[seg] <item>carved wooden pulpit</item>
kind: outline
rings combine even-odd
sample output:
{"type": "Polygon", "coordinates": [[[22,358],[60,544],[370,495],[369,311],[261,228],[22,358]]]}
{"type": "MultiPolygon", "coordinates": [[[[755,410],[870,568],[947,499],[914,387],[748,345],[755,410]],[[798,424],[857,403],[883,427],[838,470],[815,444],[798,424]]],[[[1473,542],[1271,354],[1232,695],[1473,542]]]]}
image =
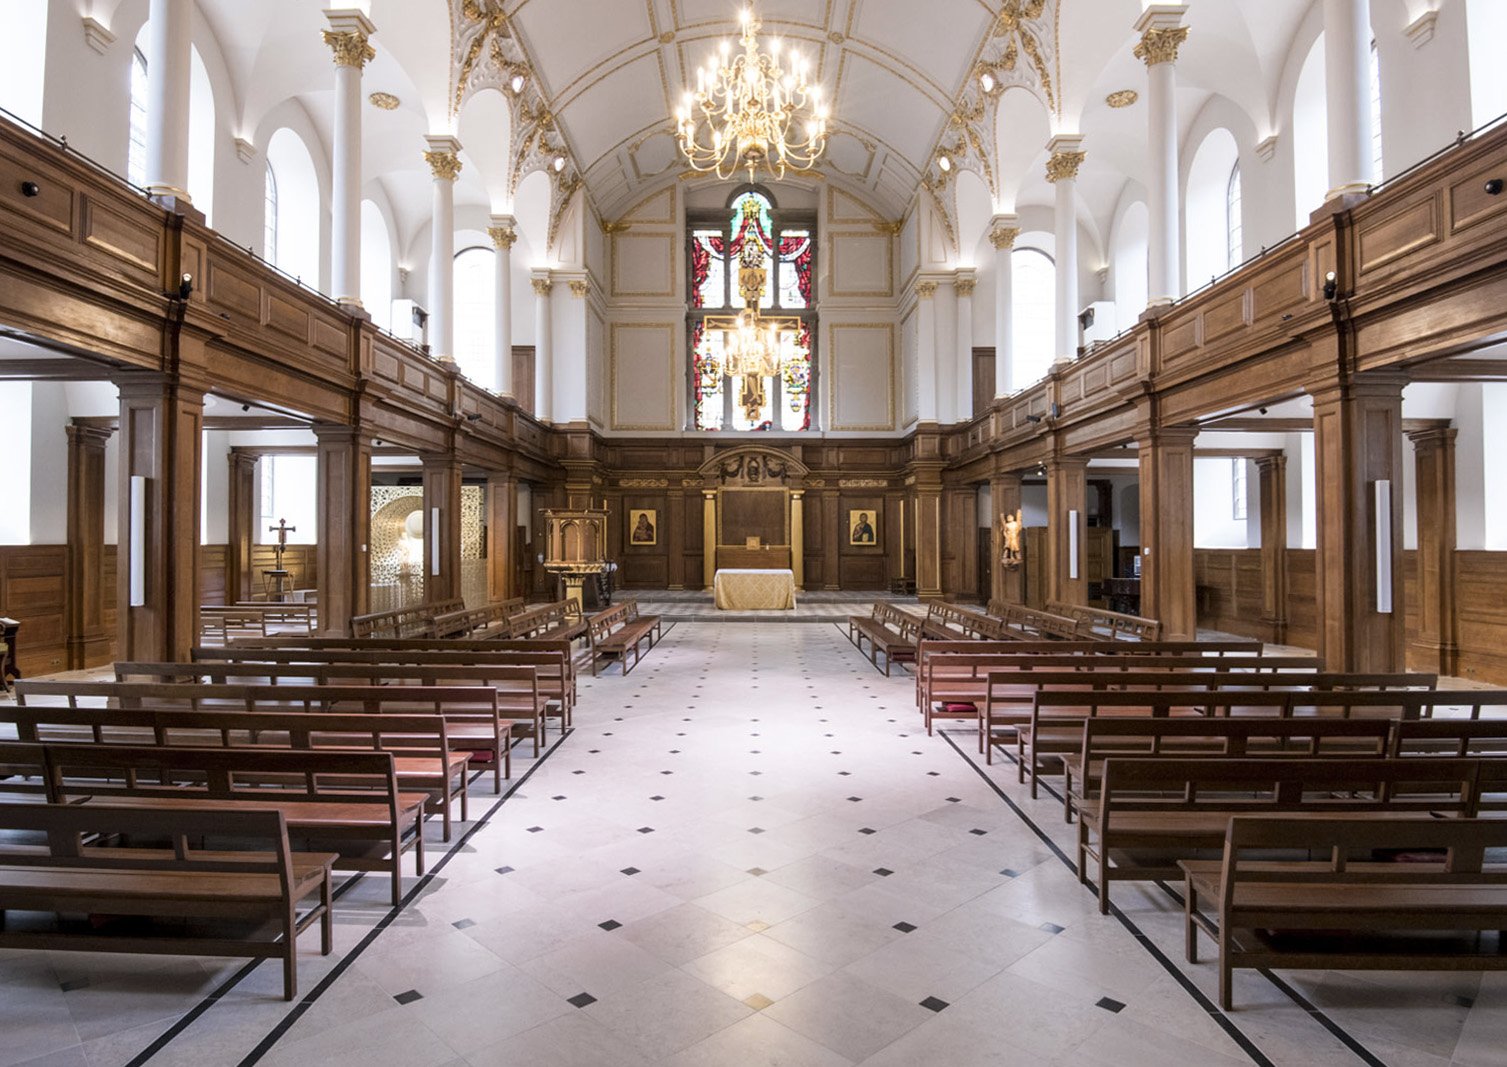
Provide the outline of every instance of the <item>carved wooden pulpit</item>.
{"type": "Polygon", "coordinates": [[[574,602],[578,609],[585,604],[583,586],[588,577],[594,579],[609,568],[606,556],[608,511],[604,509],[579,509],[543,510],[546,526],[544,568],[563,582],[563,599],[574,602]]]}

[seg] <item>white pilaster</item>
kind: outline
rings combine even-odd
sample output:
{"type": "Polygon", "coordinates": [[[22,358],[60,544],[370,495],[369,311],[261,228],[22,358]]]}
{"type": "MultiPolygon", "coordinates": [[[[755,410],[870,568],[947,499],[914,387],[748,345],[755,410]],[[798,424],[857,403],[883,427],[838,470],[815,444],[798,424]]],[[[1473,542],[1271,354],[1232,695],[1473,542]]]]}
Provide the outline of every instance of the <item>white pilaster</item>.
{"type": "Polygon", "coordinates": [[[536,270],[531,273],[531,282],[535,297],[535,416],[543,421],[553,421],[553,319],[552,298],[553,282],[549,270],[536,270]]]}
{"type": "Polygon", "coordinates": [[[1082,137],[1058,135],[1047,144],[1051,155],[1047,169],[1047,179],[1055,185],[1055,268],[1057,313],[1056,336],[1057,362],[1070,361],[1076,358],[1078,343],[1077,314],[1079,310],[1078,261],[1076,209],[1076,178],[1085,155],[1081,149],[1082,137]]]}
{"type": "Polygon", "coordinates": [[[972,271],[959,271],[954,280],[954,288],[956,296],[956,331],[957,371],[955,387],[957,421],[969,421],[973,415],[974,346],[973,297],[976,286],[976,277],[972,271]]]}
{"type": "Polygon", "coordinates": [[[935,296],[938,284],[931,280],[922,280],[915,285],[918,303],[916,312],[917,324],[917,419],[923,423],[935,423],[938,419],[935,296]]]}
{"type": "Polygon", "coordinates": [[[326,9],[325,15],[331,27],[322,34],[324,42],[332,49],[335,66],[335,100],[333,129],[332,288],[338,303],[361,306],[360,200],[362,160],[362,74],[365,63],[376,56],[367,38],[376,31],[373,25],[360,9],[326,9]]]}
{"type": "Polygon", "coordinates": [[[517,238],[515,217],[508,215],[492,215],[488,233],[494,245],[494,389],[499,396],[514,398],[514,385],[512,351],[512,317],[511,250],[517,238]]]}
{"type": "Polygon", "coordinates": [[[1018,216],[1013,215],[996,215],[992,221],[990,239],[995,249],[996,294],[995,317],[995,377],[994,394],[996,399],[1008,396],[1013,390],[1014,363],[1013,326],[1013,246],[1020,233],[1018,216]]]}
{"type": "Polygon", "coordinates": [[[1370,104],[1370,40],[1369,4],[1366,0],[1325,0],[1323,5],[1328,136],[1329,190],[1325,201],[1346,195],[1364,192],[1372,182],[1372,138],[1370,104]]]}
{"type": "Polygon", "coordinates": [[[150,0],[148,19],[149,62],[147,111],[146,188],[153,196],[176,199],[191,204],[188,187],[191,63],[191,44],[193,0],[150,0]]]}
{"type": "Polygon", "coordinates": [[[433,174],[433,208],[429,298],[430,325],[429,338],[431,355],[442,362],[453,362],[454,266],[454,183],[462,167],[458,154],[462,146],[454,136],[430,135],[425,137],[429,148],[424,154],[433,174]]]}
{"type": "Polygon", "coordinates": [[[1182,293],[1178,197],[1179,175],[1175,64],[1179,47],[1186,38],[1189,30],[1180,24],[1187,7],[1180,4],[1153,4],[1145,10],[1134,28],[1142,35],[1134,54],[1147,65],[1148,159],[1150,166],[1148,268],[1150,306],[1171,304],[1182,293]]]}

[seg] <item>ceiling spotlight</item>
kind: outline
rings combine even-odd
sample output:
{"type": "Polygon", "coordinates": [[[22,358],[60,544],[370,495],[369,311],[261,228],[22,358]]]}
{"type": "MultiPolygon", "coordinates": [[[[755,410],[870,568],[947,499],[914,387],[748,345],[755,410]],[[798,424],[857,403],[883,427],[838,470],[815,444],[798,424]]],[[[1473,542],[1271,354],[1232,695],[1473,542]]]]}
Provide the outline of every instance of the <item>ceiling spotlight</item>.
{"type": "Polygon", "coordinates": [[[1337,277],[1336,272],[1331,270],[1326,274],[1323,286],[1323,295],[1325,299],[1331,301],[1335,299],[1337,292],[1337,277]]]}
{"type": "Polygon", "coordinates": [[[995,89],[996,81],[992,73],[985,71],[980,75],[980,83],[982,88],[985,93],[991,93],[995,89]]]}
{"type": "Polygon", "coordinates": [[[939,169],[944,173],[949,173],[952,167],[952,163],[948,155],[944,154],[939,156],[937,161],[939,169]]]}
{"type": "Polygon", "coordinates": [[[566,159],[562,154],[555,157],[553,164],[553,168],[556,173],[562,172],[566,164],[566,159]]]}
{"type": "Polygon", "coordinates": [[[515,95],[521,93],[526,81],[524,75],[520,74],[514,74],[510,80],[509,85],[512,91],[515,95]]]}

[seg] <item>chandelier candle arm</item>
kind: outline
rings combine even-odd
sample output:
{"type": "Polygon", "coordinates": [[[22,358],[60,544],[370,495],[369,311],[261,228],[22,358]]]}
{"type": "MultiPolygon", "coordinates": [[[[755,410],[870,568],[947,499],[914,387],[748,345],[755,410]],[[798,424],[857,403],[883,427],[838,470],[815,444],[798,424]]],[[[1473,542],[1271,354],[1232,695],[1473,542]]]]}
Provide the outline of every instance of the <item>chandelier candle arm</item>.
{"type": "Polygon", "coordinates": [[[692,169],[726,179],[744,168],[753,182],[761,168],[778,180],[790,169],[801,173],[813,169],[825,150],[829,112],[819,87],[808,83],[809,61],[799,53],[787,53],[782,67],[780,41],[772,41],[768,52],[759,51],[760,21],[746,8],[740,16],[742,51],[734,56],[731,44],[723,40],[717,57],[696,72],[696,91],[686,90],[674,117],[679,147],[692,169]]]}

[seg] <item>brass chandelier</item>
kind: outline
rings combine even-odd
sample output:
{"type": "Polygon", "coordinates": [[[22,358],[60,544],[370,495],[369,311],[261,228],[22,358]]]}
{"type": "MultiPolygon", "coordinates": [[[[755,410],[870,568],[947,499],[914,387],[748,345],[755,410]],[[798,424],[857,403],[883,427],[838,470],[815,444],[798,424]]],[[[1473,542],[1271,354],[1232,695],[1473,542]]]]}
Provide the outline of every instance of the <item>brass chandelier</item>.
{"type": "Polygon", "coordinates": [[[759,20],[746,8],[740,13],[742,53],[734,56],[729,42],[723,41],[719,54],[697,71],[697,91],[686,90],[675,115],[679,145],[693,171],[712,172],[724,180],[745,167],[752,183],[762,168],[774,179],[782,179],[788,170],[811,171],[825,150],[829,109],[822,100],[820,87],[807,83],[808,61],[798,53],[788,53],[782,68],[780,41],[773,41],[767,53],[758,51],[759,20]]]}
{"type": "Polygon", "coordinates": [[[735,316],[706,316],[706,330],[723,332],[723,352],[720,370],[725,375],[759,383],[761,396],[763,379],[783,375],[786,361],[785,338],[799,336],[804,321],[797,316],[762,316],[759,311],[767,281],[767,272],[763,265],[762,246],[756,238],[751,237],[744,243],[739,262],[739,290],[745,305],[735,316]]]}

